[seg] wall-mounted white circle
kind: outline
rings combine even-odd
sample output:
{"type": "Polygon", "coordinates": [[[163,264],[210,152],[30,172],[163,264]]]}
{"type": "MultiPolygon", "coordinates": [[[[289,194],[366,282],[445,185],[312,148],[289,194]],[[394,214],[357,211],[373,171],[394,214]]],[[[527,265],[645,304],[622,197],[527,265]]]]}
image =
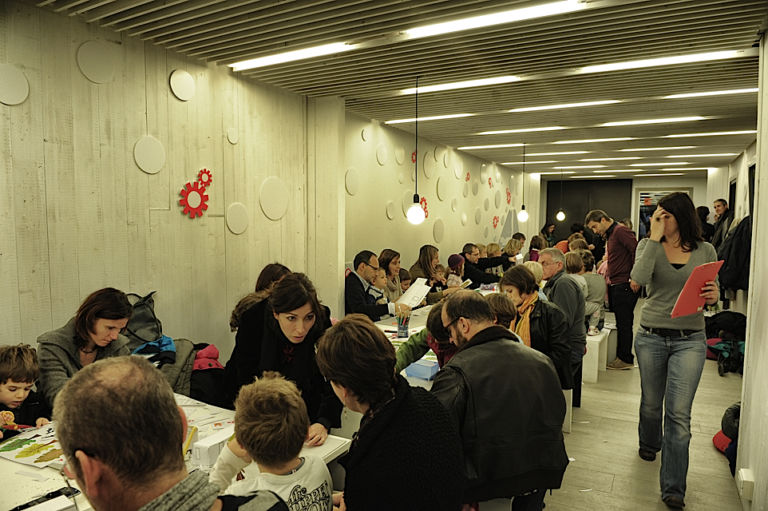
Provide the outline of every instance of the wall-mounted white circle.
{"type": "Polygon", "coordinates": [[[345,178],[345,187],[348,194],[352,196],[356,194],[359,189],[359,180],[355,169],[351,168],[346,171],[345,178]]]}
{"type": "Polygon", "coordinates": [[[414,166],[411,170],[410,174],[411,182],[415,182],[416,180],[416,171],[415,164],[414,166]]]}
{"type": "Polygon", "coordinates": [[[490,207],[490,202],[488,198],[485,198],[483,202],[483,209],[486,211],[488,211],[490,207]]]}
{"type": "Polygon", "coordinates": [[[449,167],[450,161],[450,152],[447,150],[446,150],[443,155],[442,162],[444,167],[447,168],[449,167]]]}
{"type": "Polygon", "coordinates": [[[453,168],[453,172],[456,179],[461,179],[463,176],[463,168],[458,162],[454,164],[453,168]]]}
{"type": "Polygon", "coordinates": [[[395,213],[395,206],[394,202],[390,200],[386,204],[385,209],[386,215],[389,220],[393,220],[395,213]]]}
{"type": "Polygon", "coordinates": [[[466,225],[468,221],[467,214],[464,212],[462,212],[461,217],[461,223],[462,225],[466,225]]]}
{"type": "Polygon", "coordinates": [[[166,156],[165,150],[163,144],[157,139],[150,135],[145,135],[136,142],[134,146],[134,159],[138,167],[143,171],[149,174],[155,174],[159,172],[164,165],[166,156]]]}
{"type": "Polygon", "coordinates": [[[474,180],[471,185],[472,190],[472,194],[476,196],[477,194],[478,196],[479,188],[479,182],[478,180],[474,180]]]}
{"type": "Polygon", "coordinates": [[[463,186],[463,188],[462,193],[464,197],[468,197],[469,194],[470,186],[469,182],[465,182],[463,186]]]}
{"type": "Polygon", "coordinates": [[[439,218],[434,221],[433,227],[433,237],[435,242],[439,244],[443,241],[445,233],[445,226],[443,220],[439,218]]]}
{"type": "Polygon", "coordinates": [[[99,84],[104,83],[111,82],[114,76],[115,50],[114,45],[101,41],[92,40],[84,42],[78,49],[76,58],[79,68],[85,77],[92,82],[99,84]]]}
{"type": "Polygon", "coordinates": [[[455,198],[451,200],[451,208],[453,212],[457,211],[458,205],[458,200],[455,198]]]}
{"type": "Polygon", "coordinates": [[[398,165],[402,165],[404,163],[405,159],[405,152],[404,148],[400,146],[396,148],[395,153],[395,160],[398,165]]]}
{"type": "Polygon", "coordinates": [[[226,136],[229,143],[233,145],[237,144],[239,140],[239,133],[237,129],[232,127],[231,127],[227,129],[226,136]]]}
{"type": "Polygon", "coordinates": [[[494,203],[496,208],[498,208],[501,206],[501,202],[502,198],[500,189],[495,192],[494,199],[494,203]]]}
{"type": "Polygon", "coordinates": [[[397,178],[399,183],[402,184],[406,182],[407,176],[406,171],[401,169],[397,173],[397,178]]]}
{"type": "Polygon", "coordinates": [[[265,179],[260,188],[259,195],[260,205],[262,210],[266,217],[272,220],[278,220],[284,216],[288,208],[289,194],[288,188],[282,180],[275,176],[270,176],[265,179]]]}
{"type": "Polygon", "coordinates": [[[367,141],[370,139],[371,129],[366,127],[361,130],[361,137],[363,141],[367,141]]]}
{"type": "Polygon", "coordinates": [[[11,106],[20,104],[24,102],[28,96],[29,92],[29,85],[26,77],[21,70],[10,64],[0,64],[0,103],[11,106]]]}
{"type": "Polygon", "coordinates": [[[475,223],[479,225],[481,223],[482,217],[482,213],[480,208],[476,208],[474,215],[475,223]]]}
{"type": "Polygon", "coordinates": [[[409,190],[405,190],[401,198],[401,203],[403,215],[407,218],[407,212],[410,207],[413,203],[413,198],[414,194],[409,190]]]}
{"type": "Polygon", "coordinates": [[[434,160],[437,162],[441,161],[442,156],[442,152],[445,150],[437,145],[432,152],[434,160]]]}
{"type": "Polygon", "coordinates": [[[489,236],[489,228],[486,226],[484,229],[483,234],[484,238],[486,238],[486,240],[489,236]]]}
{"type": "Polygon", "coordinates": [[[378,144],[376,151],[376,159],[379,165],[383,166],[387,163],[388,159],[388,150],[387,146],[383,144],[378,144]]]}
{"type": "Polygon", "coordinates": [[[439,200],[443,201],[447,199],[448,193],[448,181],[445,176],[443,176],[437,179],[436,192],[439,200]]]}
{"type": "Polygon", "coordinates": [[[433,157],[431,152],[427,152],[424,156],[423,161],[422,170],[425,177],[429,179],[433,176],[434,172],[434,167],[435,161],[433,157]]]}
{"type": "Polygon", "coordinates": [[[501,181],[501,172],[497,170],[496,175],[496,177],[497,181],[501,181]]]}
{"type": "Polygon", "coordinates": [[[228,229],[234,234],[238,235],[243,233],[248,228],[248,214],[246,206],[239,202],[234,202],[228,206],[225,218],[228,229]]]}
{"type": "Polygon", "coordinates": [[[195,81],[191,74],[184,70],[176,69],[170,74],[169,83],[172,92],[180,101],[189,101],[195,96],[195,81]]]}

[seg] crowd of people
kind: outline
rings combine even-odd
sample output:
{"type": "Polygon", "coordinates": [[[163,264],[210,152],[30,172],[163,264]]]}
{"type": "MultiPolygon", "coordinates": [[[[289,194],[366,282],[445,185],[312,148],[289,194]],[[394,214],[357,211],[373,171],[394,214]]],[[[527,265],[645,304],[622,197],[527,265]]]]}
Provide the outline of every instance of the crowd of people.
{"type": "MultiPolygon", "coordinates": [[[[581,406],[581,373],[587,335],[600,328],[606,306],[616,314],[617,354],[609,369],[632,370],[634,309],[642,287],[646,295],[633,345],[641,378],[638,455],[651,462],[661,450],[661,497],[671,509],[684,507],[691,408],[705,358],[704,320],[701,313],[671,319],[672,306],[694,267],[717,259],[714,247],[702,239],[702,221],[688,194],[673,193],[661,199],[649,222],[648,237],[638,241],[630,228],[600,210],[591,210],[566,240],[554,240],[554,224],[548,223],[525,247],[526,237],[518,232],[504,245],[467,243],[442,266],[438,248],[424,244],[410,269],[401,268],[400,254],[392,249],[356,253],[344,284],[345,316],[334,323],[309,278],[275,262],[264,267],[252,292],[237,303],[229,320],[236,340],[220,392],[235,409],[235,435],[225,446],[210,475],[187,471],[180,448],[187,422],[165,377],[145,359],[131,356],[123,333],[133,309],[125,293],[109,287],[90,294],[65,326],[39,336],[37,350],[26,345],[0,347],[0,414],[4,422],[41,426],[52,418],[67,462],[64,473],[77,481],[95,509],[395,510],[477,510],[480,502],[500,497],[512,499],[512,510],[542,510],[546,490],[559,488],[568,462],[562,431],[566,405],[562,389],[573,389],[573,407],[581,406]],[[323,445],[331,429],[340,426],[343,406],[362,415],[360,426],[341,462],[345,469],[344,492],[334,492],[328,469],[320,458],[299,455],[303,445],[323,445]],[[408,315],[411,308],[397,300],[420,277],[430,288],[422,305],[431,306],[425,327],[396,349],[375,322],[388,315],[408,315]],[[412,387],[399,373],[432,349],[441,368],[430,391],[412,387]],[[495,283],[497,292],[477,293],[472,290],[495,283]]],[[[713,280],[700,290],[706,303],[718,302],[719,286],[713,280]]],[[[728,220],[727,205],[712,232],[714,242],[728,220]]]]}

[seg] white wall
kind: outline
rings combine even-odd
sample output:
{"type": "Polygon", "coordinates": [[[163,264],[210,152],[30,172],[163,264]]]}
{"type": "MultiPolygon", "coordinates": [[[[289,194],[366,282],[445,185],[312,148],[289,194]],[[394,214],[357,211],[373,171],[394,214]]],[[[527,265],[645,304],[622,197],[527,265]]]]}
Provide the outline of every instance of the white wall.
{"type": "MultiPolygon", "coordinates": [[[[337,111],[337,121],[307,126],[307,101],[300,96],[234,78],[228,69],[192,61],[147,43],[24,4],[0,0],[0,62],[15,64],[27,76],[31,92],[21,106],[0,106],[0,278],[0,343],[34,342],[38,334],[65,323],[88,293],[105,286],[143,293],[157,289],[156,308],[167,335],[217,343],[225,360],[233,344],[227,318],[238,298],[250,291],[263,264],[277,260],[298,271],[306,271],[308,246],[327,244],[324,254],[340,269],[342,230],[308,224],[308,216],[339,225],[338,179],[322,185],[322,201],[309,203],[307,194],[315,192],[316,176],[343,151],[343,104],[320,106],[327,118],[337,111]],[[114,80],[98,85],[85,79],[74,58],[81,43],[93,39],[105,41],[114,49],[114,80]],[[180,188],[204,167],[214,172],[205,216],[193,220],[183,215],[178,204],[180,188]],[[268,220],[259,207],[259,189],[266,176],[277,176],[287,184],[289,207],[280,221],[268,220]],[[148,175],[138,169],[132,155],[134,143],[146,133],[155,136],[165,145],[166,164],[158,174],[148,175]],[[183,68],[194,77],[197,92],[192,100],[183,103],[169,92],[169,73],[183,68]],[[225,227],[225,208],[235,200],[246,204],[250,225],[243,235],[234,235],[225,227]],[[225,137],[228,128],[236,128],[240,142],[232,146],[225,137]],[[307,151],[308,136],[322,148],[307,151]]],[[[338,304],[338,287],[331,278],[319,292],[338,304]]],[[[328,273],[328,268],[315,265],[311,270],[328,273]]]]}
{"type": "Polygon", "coordinates": [[[750,289],[747,314],[748,322],[737,467],[751,469],[754,475],[755,485],[752,501],[742,500],[745,510],[768,510],[768,388],[766,370],[768,362],[768,318],[765,313],[768,308],[768,288],[764,285],[768,276],[764,258],[768,247],[768,206],[760,200],[768,197],[768,180],[764,175],[768,169],[768,67],[766,63],[768,56],[768,47],[763,37],[760,48],[760,59],[758,107],[757,170],[756,176],[750,276],[750,289]]]}
{"type": "MultiPolygon", "coordinates": [[[[351,261],[360,250],[368,249],[378,254],[384,248],[392,248],[401,253],[402,267],[408,269],[416,260],[420,246],[430,243],[438,247],[443,265],[451,253],[458,253],[466,242],[486,243],[499,240],[506,212],[519,210],[522,191],[521,172],[483,161],[469,155],[421,138],[418,147],[418,193],[427,199],[428,218],[419,227],[408,224],[403,212],[403,202],[410,205],[414,191],[412,153],[415,147],[414,135],[349,113],[346,118],[346,261],[351,261]],[[435,224],[441,219],[444,227],[444,237],[435,239],[435,224]],[[387,217],[387,205],[390,201],[393,219],[387,217]],[[509,187],[512,201],[507,205],[506,192],[509,187]],[[492,219],[499,216],[499,224],[494,228],[492,219]],[[438,184],[445,196],[437,194],[438,184]],[[466,224],[462,224],[462,215],[466,215],[466,224]],[[471,181],[465,181],[468,172],[471,181]],[[456,210],[451,209],[455,199],[456,210]],[[474,220],[479,213],[479,223],[474,220]]],[[[512,233],[518,230],[536,232],[538,184],[526,178],[526,207],[531,220],[518,226],[515,218],[512,233]]]]}

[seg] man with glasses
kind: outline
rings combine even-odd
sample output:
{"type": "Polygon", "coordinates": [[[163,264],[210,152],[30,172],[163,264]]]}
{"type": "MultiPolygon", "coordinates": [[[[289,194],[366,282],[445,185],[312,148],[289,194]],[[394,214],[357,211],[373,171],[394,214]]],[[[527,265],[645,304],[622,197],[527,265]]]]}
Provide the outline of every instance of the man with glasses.
{"type": "Polygon", "coordinates": [[[377,321],[384,315],[407,311],[411,308],[405,304],[395,303],[377,304],[374,297],[367,290],[371,287],[379,267],[378,257],[370,250],[363,250],[356,255],[353,261],[354,271],[350,272],[345,279],[345,314],[358,313],[366,314],[373,322],[377,321]]]}
{"type": "Polygon", "coordinates": [[[56,433],[67,461],[63,471],[67,477],[74,478],[94,509],[98,511],[109,509],[153,511],[200,511],[238,509],[264,511],[288,511],[286,504],[271,492],[256,492],[245,497],[218,496],[219,488],[208,482],[208,475],[200,470],[188,474],[181,447],[186,433],[186,418],[181,408],[176,405],[173,391],[162,373],[141,356],[106,358],[88,365],[73,376],[56,397],[54,408],[56,433]]]}
{"type": "Polygon", "coordinates": [[[513,510],[541,510],[546,490],[559,488],[568,461],[561,429],[565,413],[565,402],[557,373],[549,357],[524,345],[514,333],[503,327],[494,325],[494,316],[487,301],[477,293],[461,290],[445,299],[440,320],[450,334],[450,340],[459,350],[435,377],[432,392],[448,410],[462,438],[466,484],[463,501],[468,504],[499,498],[513,498],[513,510]]]}
{"type": "Polygon", "coordinates": [[[499,277],[491,273],[486,273],[485,269],[502,265],[505,270],[514,261],[514,257],[505,256],[489,257],[481,258],[479,248],[474,243],[468,243],[463,246],[462,252],[465,259],[464,270],[464,278],[473,281],[469,288],[473,289],[479,288],[481,284],[492,284],[498,282],[499,277]]]}

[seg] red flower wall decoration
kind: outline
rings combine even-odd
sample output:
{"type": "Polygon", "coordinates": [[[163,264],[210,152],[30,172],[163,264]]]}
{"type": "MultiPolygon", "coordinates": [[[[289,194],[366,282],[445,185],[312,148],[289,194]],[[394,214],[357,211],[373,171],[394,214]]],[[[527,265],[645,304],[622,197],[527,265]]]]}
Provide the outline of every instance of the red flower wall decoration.
{"type": "Polygon", "coordinates": [[[465,181],[470,181],[471,177],[471,176],[470,172],[467,172],[465,177],[465,181]]]}
{"type": "Polygon", "coordinates": [[[179,200],[179,205],[183,206],[184,208],[182,213],[194,219],[197,216],[202,216],[204,211],[208,209],[207,201],[209,197],[205,193],[205,187],[200,187],[199,182],[195,181],[194,183],[188,183],[181,189],[180,194],[183,198],[179,200]]]}
{"type": "Polygon", "coordinates": [[[506,198],[507,204],[510,204],[511,202],[511,192],[508,187],[507,189],[506,187],[506,198]]]}
{"type": "Polygon", "coordinates": [[[489,188],[492,188],[493,186],[492,182],[492,178],[490,176],[488,179],[489,188]]]}
{"type": "Polygon", "coordinates": [[[499,218],[498,216],[494,216],[492,222],[494,229],[496,229],[499,223],[499,218]]]}
{"type": "Polygon", "coordinates": [[[197,181],[203,189],[204,189],[210,186],[212,182],[212,174],[209,170],[204,168],[205,169],[200,170],[198,174],[197,181]]]}

